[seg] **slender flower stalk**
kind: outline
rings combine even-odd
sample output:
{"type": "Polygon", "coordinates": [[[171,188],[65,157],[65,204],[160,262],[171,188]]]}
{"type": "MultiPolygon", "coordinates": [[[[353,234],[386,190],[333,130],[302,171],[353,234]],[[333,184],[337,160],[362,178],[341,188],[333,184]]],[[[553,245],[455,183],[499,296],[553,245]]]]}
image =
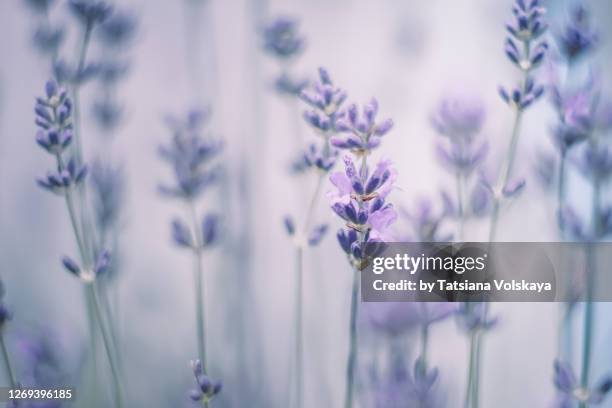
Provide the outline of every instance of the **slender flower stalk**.
{"type": "Polygon", "coordinates": [[[359,308],[360,272],[370,260],[384,249],[384,242],[388,235],[388,229],[398,217],[392,205],[385,202],[386,196],[392,191],[397,172],[392,168],[390,160],[381,160],[371,173],[368,166],[367,159],[372,150],[379,146],[384,135],[391,130],[393,123],[391,118],[377,123],[378,102],[374,98],[363,107],[361,114],[355,104],[350,105],[336,121],[336,128],[341,134],[331,138],[332,145],[338,148],[349,150],[360,161],[359,168],[348,154],[344,159],[345,172],[333,172],[330,179],[338,191],[328,193],[334,213],[346,223],[337,235],[341,247],[353,269],[349,325],[349,349],[347,361],[344,408],[353,408],[355,379],[357,369],[358,347],[358,336],[357,323],[359,308]]]}
{"type": "MultiPolygon", "coordinates": [[[[202,372],[207,375],[206,359],[206,341],[205,288],[202,256],[204,251],[214,245],[218,241],[219,219],[218,215],[210,213],[200,217],[196,208],[202,195],[216,183],[220,176],[220,166],[210,164],[221,152],[222,146],[220,142],[204,137],[204,125],[208,118],[208,113],[198,110],[189,113],[185,119],[168,118],[167,123],[173,134],[171,145],[160,147],[160,156],[172,166],[174,178],[174,184],[160,186],[160,192],[168,197],[180,200],[187,208],[189,222],[185,222],[178,218],[172,221],[172,237],[176,245],[190,251],[194,261],[193,280],[196,327],[196,346],[202,372]]],[[[203,399],[204,406],[208,406],[208,399],[203,399]]]]}
{"type": "Polygon", "coordinates": [[[295,313],[294,356],[294,406],[299,408],[303,406],[303,383],[304,379],[303,368],[303,289],[304,255],[306,248],[318,245],[326,234],[328,228],[327,224],[320,224],[313,227],[315,209],[321,194],[321,190],[328,173],[334,166],[337,158],[337,152],[329,146],[329,139],[336,133],[335,124],[337,114],[345,98],[345,93],[334,86],[328,73],[320,67],[319,72],[320,81],[311,88],[303,91],[300,96],[312,109],[305,112],[304,118],[321,140],[317,143],[310,144],[293,167],[295,171],[300,172],[311,170],[315,172],[317,176],[316,185],[309,202],[303,222],[300,228],[296,229],[296,223],[290,215],[285,217],[285,225],[288,235],[292,237],[295,246],[296,262],[296,277],[294,308],[295,313]],[[318,117],[320,122],[325,122],[330,125],[324,129],[319,126],[315,126],[309,118],[318,117]]]}
{"type": "Polygon", "coordinates": [[[492,189],[493,205],[490,223],[489,242],[495,241],[501,204],[504,197],[504,191],[512,181],[511,177],[519,140],[521,123],[524,111],[543,95],[544,88],[536,84],[531,76],[533,72],[544,60],[548,46],[544,41],[537,42],[547,29],[547,25],[542,18],[546,10],[541,6],[540,0],[516,0],[513,8],[514,20],[506,26],[510,36],[506,39],[505,52],[508,58],[521,72],[521,78],[519,86],[509,91],[501,86],[499,90],[500,96],[515,112],[509,145],[498,173],[496,184],[492,189]]]}
{"type": "MultiPolygon", "coordinates": [[[[114,386],[114,399],[116,407],[122,407],[121,383],[111,342],[105,326],[104,318],[97,303],[95,289],[95,281],[97,276],[107,271],[110,260],[110,253],[105,250],[95,253],[87,246],[84,236],[87,232],[83,228],[83,223],[79,221],[73,193],[77,189],[82,186],[87,173],[87,168],[77,162],[76,158],[72,157],[66,162],[63,156],[73,141],[73,127],[72,123],[73,103],[68,97],[65,89],[59,87],[56,82],[50,81],[45,85],[45,98],[37,98],[35,109],[36,117],[36,124],[39,128],[36,138],[37,143],[56,160],[56,170],[48,172],[45,177],[38,180],[38,184],[44,189],[64,197],[70,221],[77,244],[80,260],[80,264],[66,257],[62,260],[66,269],[83,281],[88,309],[93,314],[90,318],[90,322],[96,322],[102,336],[114,386]]],[[[95,330],[91,330],[92,348],[95,344],[95,330]]],[[[95,356],[95,347],[90,352],[95,356]]],[[[86,204],[81,202],[81,208],[86,204]]]]}

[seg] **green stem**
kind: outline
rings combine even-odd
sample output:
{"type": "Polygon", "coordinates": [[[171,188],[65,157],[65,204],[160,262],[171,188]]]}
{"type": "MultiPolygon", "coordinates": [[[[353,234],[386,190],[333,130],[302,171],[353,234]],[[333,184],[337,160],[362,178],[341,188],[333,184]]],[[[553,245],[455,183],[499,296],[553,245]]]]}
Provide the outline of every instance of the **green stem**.
{"type": "Polygon", "coordinates": [[[358,334],[357,329],[358,301],[359,283],[359,270],[355,269],[353,272],[353,280],[350,315],[349,332],[350,336],[348,357],[346,371],[346,383],[344,408],[353,408],[353,402],[354,384],[357,355],[358,334]]]}
{"type": "Polygon", "coordinates": [[[202,261],[202,254],[201,250],[202,240],[194,201],[190,201],[189,206],[196,247],[194,250],[194,281],[195,299],[196,317],[197,343],[198,355],[200,360],[205,374],[207,373],[205,326],[205,306],[202,261]]]}
{"type": "Polygon", "coordinates": [[[0,333],[0,346],[2,353],[4,365],[6,374],[9,379],[11,388],[17,390],[18,384],[15,373],[10,360],[9,354],[7,350],[5,342],[4,333],[0,333]]]}
{"type": "Polygon", "coordinates": [[[303,394],[303,310],[303,252],[304,248],[303,245],[298,245],[296,252],[297,270],[296,269],[295,318],[295,406],[298,408],[302,408],[303,394]]]}
{"type": "Polygon", "coordinates": [[[468,366],[467,383],[465,395],[465,408],[471,408],[472,406],[474,394],[473,390],[475,382],[476,368],[477,342],[477,333],[475,330],[470,333],[470,342],[469,359],[468,366]]]}
{"type": "Polygon", "coordinates": [[[115,406],[118,408],[122,408],[122,386],[119,375],[118,367],[115,361],[112,349],[110,337],[105,326],[103,317],[101,311],[100,302],[95,287],[95,283],[90,283],[88,286],[95,316],[101,333],[105,350],[110,367],[114,386],[114,394],[115,406]]]}

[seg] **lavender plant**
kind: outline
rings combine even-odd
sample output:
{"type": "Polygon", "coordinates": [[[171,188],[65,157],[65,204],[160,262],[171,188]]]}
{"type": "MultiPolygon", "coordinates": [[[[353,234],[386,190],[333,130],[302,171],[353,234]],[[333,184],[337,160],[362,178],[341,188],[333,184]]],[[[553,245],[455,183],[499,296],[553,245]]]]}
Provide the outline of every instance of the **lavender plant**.
{"type": "Polygon", "coordinates": [[[482,203],[482,187],[478,184],[474,185],[473,176],[486,157],[488,149],[487,143],[478,140],[478,135],[482,127],[484,119],[484,109],[481,102],[475,99],[464,97],[445,98],[439,103],[431,119],[433,127],[440,135],[445,137],[446,141],[437,143],[436,150],[440,163],[455,177],[456,195],[454,201],[447,194],[443,195],[446,205],[447,214],[457,219],[458,223],[458,230],[457,239],[461,242],[464,238],[464,226],[467,218],[473,216],[482,214],[487,202],[482,203]],[[471,199],[468,206],[468,187],[473,192],[469,195],[471,199]]]}
{"type": "Polygon", "coordinates": [[[204,407],[208,406],[209,401],[221,392],[222,388],[222,382],[213,380],[205,374],[201,360],[196,360],[192,362],[192,368],[197,387],[197,388],[191,390],[190,397],[193,401],[201,403],[204,407]]]}
{"type": "MultiPolygon", "coordinates": [[[[222,147],[221,142],[204,137],[204,126],[209,115],[202,111],[193,111],[188,113],[185,119],[169,118],[167,123],[172,133],[172,140],[169,145],[161,147],[159,151],[161,156],[173,169],[174,183],[170,185],[162,184],[159,191],[164,195],[180,201],[187,209],[190,221],[186,222],[176,217],[172,222],[172,237],[176,245],[190,251],[194,261],[194,269],[193,276],[194,282],[198,356],[202,366],[202,372],[207,375],[206,360],[206,324],[204,287],[204,273],[202,265],[202,258],[204,251],[212,247],[218,241],[219,216],[210,212],[202,216],[198,215],[198,206],[203,196],[217,181],[220,175],[220,166],[211,163],[221,152],[222,147]]],[[[204,406],[209,403],[205,399],[204,406]]]]}
{"type": "Polygon", "coordinates": [[[310,170],[316,173],[317,177],[316,186],[308,205],[302,224],[298,227],[294,218],[287,216],[284,221],[288,235],[293,238],[296,254],[295,325],[295,358],[294,395],[295,406],[301,407],[303,403],[303,273],[304,266],[303,261],[305,248],[315,246],[320,243],[326,233],[328,228],[327,224],[313,225],[314,212],[326,177],[335,164],[337,157],[337,151],[329,146],[329,140],[336,132],[336,117],[340,108],[346,97],[345,92],[335,86],[326,70],[320,67],[319,72],[320,82],[314,84],[312,88],[302,92],[301,97],[311,108],[304,113],[304,118],[314,131],[321,139],[309,145],[302,154],[301,159],[294,165],[294,169],[303,172],[310,170]],[[319,125],[324,121],[329,125],[323,128],[319,125]]]}
{"type": "Polygon", "coordinates": [[[503,100],[514,110],[515,116],[509,145],[505,153],[505,157],[499,170],[496,183],[492,188],[492,207],[489,238],[490,243],[495,241],[501,204],[505,196],[503,190],[509,188],[513,190],[512,172],[520,134],[520,126],[524,111],[542,96],[544,88],[533,79],[533,73],[544,61],[548,46],[546,42],[538,39],[547,31],[547,24],[544,19],[545,10],[540,0],[516,0],[512,10],[514,15],[512,21],[505,26],[509,34],[506,40],[505,47],[505,53],[509,60],[520,70],[522,77],[519,85],[510,90],[500,86],[499,93],[503,100]]]}
{"type": "Polygon", "coordinates": [[[297,20],[289,17],[278,17],[269,23],[262,31],[264,51],[279,63],[281,70],[275,81],[276,90],[281,94],[292,96],[299,96],[303,89],[308,85],[308,81],[301,79],[297,79],[291,71],[291,65],[298,56],[304,51],[306,44],[304,37],[299,32],[299,24],[297,20]]]}
{"type": "Polygon", "coordinates": [[[348,150],[361,162],[358,170],[352,158],[348,154],[344,158],[344,172],[334,172],[329,178],[338,190],[329,194],[332,209],[346,224],[337,234],[340,245],[353,269],[353,283],[352,288],[349,327],[349,352],[346,371],[346,384],[344,404],[345,408],[351,408],[353,404],[358,341],[357,325],[359,286],[359,274],[370,258],[379,252],[388,233],[388,228],[395,222],[397,215],[392,205],[386,202],[386,197],[392,190],[397,173],[389,160],[381,160],[371,172],[366,160],[374,148],[379,146],[384,135],[391,130],[393,123],[390,118],[377,123],[378,102],[373,99],[364,106],[360,115],[356,105],[352,104],[336,119],[336,129],[341,133],[331,138],[331,144],[339,148],[348,150]]]}
{"type": "MultiPolygon", "coordinates": [[[[38,180],[38,184],[43,188],[64,198],[78,249],[80,262],[67,257],[63,258],[64,267],[84,283],[87,306],[91,312],[90,324],[98,327],[102,336],[107,358],[110,366],[114,388],[114,402],[117,407],[122,407],[122,393],[118,367],[113,350],[114,346],[103,315],[97,290],[97,278],[107,270],[110,260],[110,254],[108,250],[95,251],[86,243],[92,241],[91,236],[87,242],[83,236],[90,233],[85,227],[85,222],[78,216],[74,193],[83,183],[87,173],[87,167],[79,163],[75,157],[65,158],[70,155],[68,151],[73,141],[73,104],[66,91],[54,81],[48,81],[45,88],[45,96],[37,99],[35,108],[36,124],[39,129],[36,138],[37,143],[55,159],[57,169],[49,171],[46,176],[38,180]]],[[[86,202],[80,201],[80,207],[86,206],[86,202]]],[[[93,339],[95,334],[92,328],[90,335],[93,339]]],[[[95,355],[95,347],[90,351],[95,355]]]]}

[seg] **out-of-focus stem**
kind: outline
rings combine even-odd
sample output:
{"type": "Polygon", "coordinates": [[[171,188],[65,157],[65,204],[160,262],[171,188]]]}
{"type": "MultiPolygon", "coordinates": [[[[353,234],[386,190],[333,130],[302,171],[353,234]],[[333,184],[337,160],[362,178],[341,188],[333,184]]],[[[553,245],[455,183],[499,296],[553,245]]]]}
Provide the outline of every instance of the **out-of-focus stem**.
{"type": "Polygon", "coordinates": [[[465,177],[461,172],[457,172],[456,177],[457,200],[458,234],[458,241],[463,241],[464,237],[465,216],[464,211],[464,204],[463,204],[465,177]]]}
{"type": "Polygon", "coordinates": [[[0,348],[2,352],[3,360],[4,365],[6,374],[10,382],[11,389],[16,389],[18,385],[13,367],[12,366],[9,354],[7,350],[5,342],[4,333],[0,333],[0,348]]]}
{"type": "Polygon", "coordinates": [[[357,329],[358,302],[359,282],[360,271],[356,268],[353,272],[353,282],[351,300],[349,328],[349,350],[346,371],[346,384],[344,408],[353,408],[353,403],[354,384],[357,355],[358,334],[357,329]]]}
{"type": "Polygon", "coordinates": [[[103,342],[108,361],[110,366],[114,385],[114,398],[116,407],[119,408],[123,407],[122,400],[122,387],[118,367],[114,357],[111,340],[105,325],[101,310],[100,303],[96,291],[95,283],[92,283],[87,286],[92,302],[94,313],[99,324],[99,328],[102,335],[103,342]]]}
{"type": "Polygon", "coordinates": [[[201,249],[202,241],[196,213],[195,204],[190,201],[189,206],[192,222],[192,227],[194,232],[196,249],[194,249],[194,284],[195,296],[196,318],[197,340],[198,355],[203,367],[204,373],[207,373],[206,347],[205,330],[205,311],[203,287],[203,275],[201,249]]]}
{"type": "Polygon", "coordinates": [[[301,231],[296,249],[296,272],[295,315],[295,406],[301,408],[303,404],[303,380],[304,376],[303,371],[303,289],[304,251],[313,217],[315,208],[317,203],[326,173],[321,172],[317,180],[316,186],[310,201],[305,218],[303,227],[301,231]]]}
{"type": "Polygon", "coordinates": [[[472,331],[470,335],[470,345],[468,367],[467,379],[467,383],[465,395],[465,408],[471,408],[471,404],[473,396],[473,387],[475,371],[476,348],[477,346],[476,331],[472,331]]]}

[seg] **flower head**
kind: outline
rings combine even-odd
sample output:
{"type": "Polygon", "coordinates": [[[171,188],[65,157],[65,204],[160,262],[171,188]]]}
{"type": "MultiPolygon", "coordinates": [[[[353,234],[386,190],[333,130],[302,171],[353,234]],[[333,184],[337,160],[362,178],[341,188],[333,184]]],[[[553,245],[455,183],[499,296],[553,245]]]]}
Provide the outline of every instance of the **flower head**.
{"type": "Polygon", "coordinates": [[[93,194],[92,198],[96,222],[101,230],[107,230],[116,224],[120,216],[125,190],[125,185],[124,172],[122,167],[105,164],[99,161],[94,161],[91,167],[90,178],[91,190],[93,194]]]}
{"type": "Polygon", "coordinates": [[[65,33],[63,29],[58,27],[53,27],[49,25],[42,25],[36,29],[32,38],[34,46],[43,54],[52,54],[50,55],[56,54],[65,37],[65,33]]]}
{"type": "Polygon", "coordinates": [[[273,21],[267,26],[263,30],[264,49],[270,54],[281,59],[287,59],[299,55],[303,50],[305,46],[305,41],[298,31],[298,22],[292,18],[284,17],[280,17],[273,21]]]}
{"type": "Polygon", "coordinates": [[[337,160],[338,154],[338,150],[332,149],[327,145],[322,146],[318,144],[312,143],[305,150],[295,162],[292,167],[295,172],[302,172],[308,169],[314,168],[324,172],[330,171],[334,166],[337,160]]]}
{"type": "Polygon", "coordinates": [[[111,15],[112,7],[106,1],[90,0],[70,0],[68,5],[73,14],[84,24],[87,29],[91,29],[94,24],[98,24],[103,22],[111,15]]]}
{"type": "Polygon", "coordinates": [[[560,32],[555,36],[562,55],[571,63],[579,59],[594,49],[597,45],[599,41],[599,35],[591,26],[589,13],[583,4],[578,3],[574,5],[570,13],[568,20],[560,32]]]}
{"type": "Polygon", "coordinates": [[[438,105],[431,117],[431,122],[434,128],[439,134],[447,137],[452,140],[471,142],[480,131],[484,121],[485,113],[482,101],[464,97],[444,98],[438,105]]]}
{"type": "Polygon", "coordinates": [[[371,175],[367,166],[362,166],[361,170],[358,172],[353,161],[348,155],[344,157],[345,171],[332,173],[330,180],[337,189],[328,194],[333,212],[346,222],[346,227],[338,232],[338,238],[340,245],[353,264],[360,265],[370,257],[381,251],[383,241],[391,224],[397,219],[397,215],[392,205],[385,202],[387,195],[391,192],[397,174],[390,161],[384,160],[378,163],[371,175]]]}
{"type": "Polygon", "coordinates": [[[185,120],[170,118],[168,123],[174,133],[171,145],[160,147],[160,156],[172,166],[176,183],[172,186],[163,186],[159,189],[163,194],[174,197],[180,197],[190,200],[200,195],[220,177],[220,167],[210,167],[210,162],[220,154],[222,147],[221,142],[205,139],[202,134],[205,115],[201,112],[195,111],[190,113],[185,120]]]}
{"type": "Polygon", "coordinates": [[[32,10],[35,12],[43,14],[46,13],[55,0],[24,0],[25,4],[32,10]]]}
{"type": "Polygon", "coordinates": [[[412,330],[444,320],[456,312],[457,308],[456,304],[445,302],[438,303],[396,302],[371,302],[363,305],[364,315],[372,327],[381,332],[391,336],[397,336],[412,330]]]}
{"type": "Polygon", "coordinates": [[[213,380],[203,372],[202,364],[200,360],[196,360],[191,362],[192,366],[193,372],[197,386],[197,388],[190,390],[190,398],[194,401],[200,402],[201,401],[208,402],[215,396],[221,392],[222,386],[222,382],[213,380]]]}
{"type": "Polygon", "coordinates": [[[542,96],[544,92],[544,87],[535,83],[533,79],[529,77],[524,86],[520,85],[510,90],[503,87],[499,87],[499,93],[501,97],[508,105],[517,110],[523,110],[530,106],[542,96]]]}
{"type": "Polygon", "coordinates": [[[136,32],[137,20],[135,16],[126,12],[115,12],[101,23],[97,32],[99,38],[103,44],[109,47],[120,47],[130,42],[136,32]]]}
{"type": "Polygon", "coordinates": [[[300,94],[300,98],[312,108],[304,112],[304,118],[307,123],[316,130],[325,134],[336,132],[336,119],[341,108],[347,97],[347,95],[345,91],[335,86],[328,72],[323,68],[319,68],[319,81],[314,83],[311,87],[304,89],[300,94]]]}
{"type": "Polygon", "coordinates": [[[542,5],[540,0],[516,0],[513,6],[513,20],[506,25],[507,32],[518,41],[531,41],[540,37],[546,30],[548,26],[543,17],[546,11],[542,5]]]}
{"type": "Polygon", "coordinates": [[[71,158],[65,167],[54,171],[50,171],[43,177],[38,179],[37,182],[41,187],[58,195],[64,195],[71,189],[83,182],[87,173],[87,167],[83,165],[78,165],[75,159],[71,158]]]}
{"type": "Polygon", "coordinates": [[[452,239],[452,235],[448,234],[442,235],[440,231],[443,222],[449,214],[450,216],[448,202],[445,201],[445,207],[442,211],[434,209],[434,204],[432,200],[426,197],[422,197],[416,201],[415,209],[408,211],[404,210],[403,214],[411,224],[413,232],[412,239],[416,242],[429,242],[448,241],[452,239]]]}
{"type": "Polygon", "coordinates": [[[389,132],[393,126],[393,121],[389,118],[377,123],[376,118],[378,111],[378,103],[376,99],[372,99],[369,103],[365,104],[360,114],[355,104],[350,105],[342,114],[336,123],[336,129],[342,134],[337,136],[332,137],[331,142],[333,146],[342,149],[347,149],[360,154],[369,152],[380,145],[383,136],[389,132]]]}

